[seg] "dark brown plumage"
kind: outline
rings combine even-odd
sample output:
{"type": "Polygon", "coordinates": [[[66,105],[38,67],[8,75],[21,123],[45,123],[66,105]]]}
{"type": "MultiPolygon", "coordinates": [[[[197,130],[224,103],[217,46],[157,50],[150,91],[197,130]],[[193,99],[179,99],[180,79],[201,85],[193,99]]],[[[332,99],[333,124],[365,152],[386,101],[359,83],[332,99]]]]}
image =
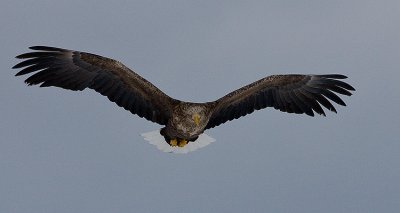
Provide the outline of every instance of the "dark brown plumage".
{"type": "Polygon", "coordinates": [[[154,122],[164,125],[166,124],[171,113],[172,107],[177,101],[169,97],[152,84],[128,68],[118,61],[93,54],[51,47],[39,46],[30,47],[30,49],[38,51],[23,54],[16,57],[19,59],[27,59],[12,68],[23,68],[16,76],[35,73],[24,81],[29,85],[40,84],[41,87],[45,87],[54,86],[76,91],[90,88],[95,90],[103,95],[108,97],[110,101],[114,102],[120,106],[131,112],[154,122]]]}
{"type": "Polygon", "coordinates": [[[54,86],[76,91],[91,88],[105,96],[111,101],[131,112],[161,125],[165,125],[161,132],[170,145],[183,145],[188,141],[195,141],[204,130],[215,127],[226,122],[251,113],[255,110],[272,107],[284,112],[310,115],[314,117],[314,112],[325,116],[324,108],[336,112],[335,108],[330,101],[345,106],[344,101],[334,93],[350,96],[354,88],[341,80],[348,77],[339,74],[321,75],[275,75],[264,78],[230,93],[214,102],[202,103],[191,103],[179,101],[168,96],[152,84],[119,62],[115,60],[93,54],[52,47],[40,46],[34,46],[29,48],[35,51],[16,56],[24,60],[12,68],[23,68],[16,76],[34,73],[24,81],[29,85],[34,85],[38,84],[42,87],[54,86]]]}
{"type": "Polygon", "coordinates": [[[347,106],[334,92],[344,95],[351,96],[349,90],[354,91],[353,87],[346,83],[336,79],[344,79],[348,77],[339,74],[323,75],[303,75],[293,74],[291,75],[274,75],[266,77],[230,93],[216,101],[216,106],[208,124],[206,128],[212,128],[226,122],[251,113],[255,110],[262,109],[268,107],[273,107],[283,112],[300,114],[304,113],[310,116],[314,116],[314,112],[325,116],[325,113],[321,105],[330,110],[336,112],[335,107],[330,103],[329,99],[340,105],[347,106]]]}

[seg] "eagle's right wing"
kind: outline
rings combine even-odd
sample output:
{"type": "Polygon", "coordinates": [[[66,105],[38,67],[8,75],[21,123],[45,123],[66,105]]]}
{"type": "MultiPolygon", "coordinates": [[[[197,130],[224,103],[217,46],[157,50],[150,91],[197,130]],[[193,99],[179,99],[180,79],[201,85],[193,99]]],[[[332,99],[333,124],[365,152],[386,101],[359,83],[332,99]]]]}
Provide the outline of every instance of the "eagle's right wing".
{"type": "Polygon", "coordinates": [[[169,97],[152,84],[116,60],[88,53],[63,49],[59,48],[42,46],[35,46],[29,48],[35,51],[17,56],[18,59],[26,59],[12,68],[24,68],[15,75],[23,75],[36,72],[24,81],[29,85],[34,85],[38,84],[42,87],[54,86],[76,91],[87,88],[91,88],[105,96],[111,101],[131,112],[154,122],[165,125],[172,114],[172,108],[178,101],[169,97]]]}

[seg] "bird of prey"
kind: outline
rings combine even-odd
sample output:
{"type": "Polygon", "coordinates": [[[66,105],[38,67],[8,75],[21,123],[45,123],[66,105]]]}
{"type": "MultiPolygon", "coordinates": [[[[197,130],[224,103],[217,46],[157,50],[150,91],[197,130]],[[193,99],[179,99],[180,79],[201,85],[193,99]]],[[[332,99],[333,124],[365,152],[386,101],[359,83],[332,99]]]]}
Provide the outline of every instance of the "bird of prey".
{"type": "Polygon", "coordinates": [[[15,75],[17,76],[34,73],[24,81],[29,85],[36,85],[40,83],[40,87],[46,87],[53,86],[75,91],[81,91],[87,88],[93,89],[121,107],[141,117],[164,126],[159,130],[142,134],[150,143],[156,145],[161,151],[180,153],[186,153],[209,144],[216,140],[203,133],[206,130],[215,127],[226,122],[249,114],[256,110],[272,107],[283,112],[301,114],[305,113],[310,116],[314,116],[314,112],[326,116],[323,107],[331,111],[337,112],[331,101],[343,106],[347,105],[335,93],[350,96],[355,89],[350,85],[342,81],[346,76],[338,74],[310,75],[295,74],[281,75],[272,75],[259,80],[230,93],[215,101],[203,103],[184,102],[170,97],[135,72],[116,60],[89,53],[47,46],[31,46],[31,52],[19,55],[15,58],[25,59],[12,68],[24,68],[15,75]]]}

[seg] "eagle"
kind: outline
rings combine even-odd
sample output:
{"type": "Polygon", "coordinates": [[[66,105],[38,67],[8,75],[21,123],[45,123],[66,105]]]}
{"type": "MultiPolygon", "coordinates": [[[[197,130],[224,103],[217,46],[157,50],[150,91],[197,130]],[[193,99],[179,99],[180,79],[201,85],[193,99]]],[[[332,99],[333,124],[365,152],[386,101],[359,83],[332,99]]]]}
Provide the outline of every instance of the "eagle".
{"type": "Polygon", "coordinates": [[[16,56],[17,59],[23,59],[23,61],[15,65],[13,69],[23,68],[15,76],[33,74],[24,81],[29,85],[40,85],[40,87],[48,87],[52,86],[75,91],[80,91],[89,88],[107,97],[111,101],[134,114],[163,126],[160,130],[150,132],[142,134],[145,139],[165,152],[186,153],[214,142],[213,138],[205,134],[204,131],[249,114],[255,111],[269,107],[288,113],[305,114],[311,116],[315,113],[325,116],[324,108],[337,113],[331,101],[343,106],[347,106],[337,94],[350,96],[355,89],[350,85],[341,80],[348,77],[339,74],[304,75],[300,74],[272,75],[261,79],[228,94],[215,101],[199,103],[180,101],[167,95],[151,83],[118,61],[113,59],[90,53],[46,46],[32,46],[30,52],[16,56]]]}

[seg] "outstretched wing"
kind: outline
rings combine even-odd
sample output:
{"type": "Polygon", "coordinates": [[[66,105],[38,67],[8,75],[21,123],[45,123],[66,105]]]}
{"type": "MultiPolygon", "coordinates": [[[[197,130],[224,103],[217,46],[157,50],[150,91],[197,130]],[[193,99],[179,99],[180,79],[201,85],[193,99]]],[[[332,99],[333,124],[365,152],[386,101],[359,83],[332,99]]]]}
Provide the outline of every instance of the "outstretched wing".
{"type": "Polygon", "coordinates": [[[337,74],[332,74],[328,75],[275,75],[264,78],[230,93],[214,102],[214,109],[206,129],[214,127],[226,122],[251,113],[255,110],[263,109],[269,106],[284,112],[301,114],[304,113],[313,117],[315,112],[325,116],[325,113],[321,105],[330,110],[336,112],[336,110],[329,100],[333,101],[338,104],[345,106],[345,103],[334,92],[344,95],[351,96],[349,90],[354,91],[353,87],[346,83],[336,79],[344,79],[348,77],[337,74]]]}
{"type": "Polygon", "coordinates": [[[119,106],[124,108],[132,113],[151,121],[164,125],[166,124],[171,115],[172,107],[177,100],[171,98],[165,94],[152,84],[116,60],[88,53],[63,49],[59,48],[42,46],[34,46],[29,48],[35,51],[16,56],[16,58],[25,60],[18,64],[12,68],[23,68],[16,76],[35,73],[25,80],[28,85],[33,85],[40,84],[40,87],[45,87],[54,86],[76,91],[90,88],[108,97],[110,101],[114,102],[119,106]]]}

